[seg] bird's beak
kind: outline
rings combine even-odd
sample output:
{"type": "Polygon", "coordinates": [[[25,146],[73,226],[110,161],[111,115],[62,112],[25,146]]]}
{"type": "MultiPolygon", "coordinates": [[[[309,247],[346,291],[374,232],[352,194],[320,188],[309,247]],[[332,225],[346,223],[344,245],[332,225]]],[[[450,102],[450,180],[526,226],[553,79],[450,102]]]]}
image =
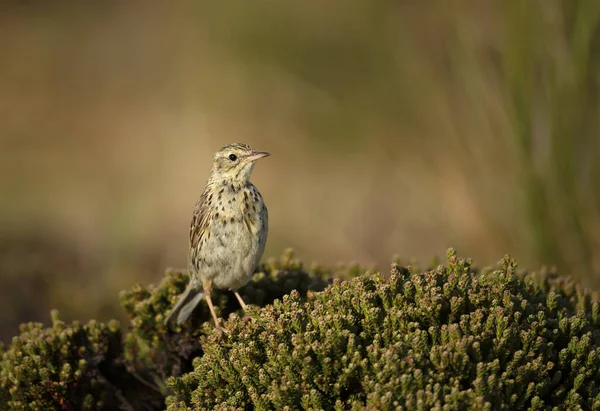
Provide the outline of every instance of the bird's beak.
{"type": "Polygon", "coordinates": [[[266,157],[270,155],[270,153],[266,152],[261,152],[253,151],[252,154],[246,159],[252,162],[264,157],[266,157]]]}

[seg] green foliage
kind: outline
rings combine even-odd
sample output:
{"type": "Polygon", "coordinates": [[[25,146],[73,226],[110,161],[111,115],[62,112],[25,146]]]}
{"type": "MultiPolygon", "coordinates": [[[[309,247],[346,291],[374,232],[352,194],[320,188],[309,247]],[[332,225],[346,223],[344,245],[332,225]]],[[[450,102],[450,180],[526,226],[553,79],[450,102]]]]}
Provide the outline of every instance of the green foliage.
{"type": "Polygon", "coordinates": [[[54,313],[52,327],[26,323],[7,349],[0,348],[0,409],[83,409],[168,410],[291,409],[550,409],[558,408],[600,410],[600,296],[567,277],[545,270],[539,273],[517,272],[515,262],[506,256],[496,269],[477,270],[449,249],[447,263],[424,271],[392,264],[391,275],[369,274],[355,265],[331,271],[316,267],[306,271],[290,252],[259,267],[252,281],[240,293],[253,308],[244,319],[234,296],[227,292],[216,292],[214,298],[229,334],[214,332],[205,302],[200,305],[190,320],[181,326],[165,327],[162,321],[186,285],[187,275],[171,270],[158,287],[138,287],[122,294],[122,306],[131,318],[130,330],[123,339],[117,323],[64,324],[54,313]]]}
{"type": "Polygon", "coordinates": [[[104,325],[93,321],[84,326],[76,322],[68,325],[59,320],[57,311],[52,314],[52,327],[44,328],[40,323],[28,323],[21,326],[21,334],[13,339],[11,346],[2,353],[0,364],[0,408],[20,410],[80,409],[85,410],[146,409],[148,408],[140,406],[134,408],[131,404],[139,404],[140,396],[144,396],[145,401],[151,399],[125,372],[125,368],[118,361],[122,353],[122,340],[118,322],[114,321],[104,325]]]}
{"type": "MultiPolygon", "coordinates": [[[[143,288],[139,286],[121,295],[122,306],[131,319],[131,329],[125,338],[125,356],[130,369],[136,370],[138,376],[152,384],[159,390],[166,394],[166,389],[163,383],[171,376],[176,376],[192,370],[192,359],[202,355],[203,351],[201,337],[209,335],[213,332],[212,320],[206,301],[202,301],[189,320],[180,326],[174,325],[164,326],[164,318],[186,287],[189,277],[186,273],[170,270],[158,287],[143,288]]],[[[264,306],[294,290],[303,298],[309,292],[322,290],[331,282],[326,280],[332,276],[348,278],[364,272],[357,266],[340,267],[334,272],[325,270],[317,265],[306,272],[301,262],[295,259],[292,251],[288,250],[280,259],[272,259],[260,266],[250,282],[240,290],[240,294],[249,305],[264,306]]],[[[215,290],[211,295],[219,316],[226,318],[235,311],[240,310],[239,303],[231,291],[215,290]]]]}
{"type": "Polygon", "coordinates": [[[339,282],[304,301],[294,292],[259,311],[247,323],[234,316],[227,324],[231,334],[212,333],[202,341],[204,355],[195,359],[193,372],[168,380],[172,395],[167,400],[168,410],[209,409],[318,409],[510,409],[555,407],[600,409],[600,395],[597,383],[600,378],[600,325],[598,297],[569,280],[546,274],[517,273],[514,261],[506,257],[495,272],[475,273],[468,260],[460,259],[450,249],[447,266],[419,273],[393,265],[389,280],[378,275],[339,282]]]}

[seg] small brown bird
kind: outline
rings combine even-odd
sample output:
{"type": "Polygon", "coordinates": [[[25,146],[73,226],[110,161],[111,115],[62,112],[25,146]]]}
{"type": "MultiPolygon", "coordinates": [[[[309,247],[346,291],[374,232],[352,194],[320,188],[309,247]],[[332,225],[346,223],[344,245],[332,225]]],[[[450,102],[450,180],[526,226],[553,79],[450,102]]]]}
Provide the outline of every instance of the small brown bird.
{"type": "Polygon", "coordinates": [[[165,320],[166,325],[176,316],[178,325],[186,320],[203,297],[205,297],[217,329],[223,331],[213,305],[210,294],[212,287],[233,290],[242,308],[246,310],[246,305],[237,290],[248,282],[260,260],[264,251],[268,230],[268,212],[261,195],[255,186],[249,180],[256,160],[271,155],[266,152],[259,152],[244,144],[237,143],[223,147],[215,154],[212,168],[207,184],[195,207],[191,223],[188,263],[190,282],[177,303],[165,320]]]}

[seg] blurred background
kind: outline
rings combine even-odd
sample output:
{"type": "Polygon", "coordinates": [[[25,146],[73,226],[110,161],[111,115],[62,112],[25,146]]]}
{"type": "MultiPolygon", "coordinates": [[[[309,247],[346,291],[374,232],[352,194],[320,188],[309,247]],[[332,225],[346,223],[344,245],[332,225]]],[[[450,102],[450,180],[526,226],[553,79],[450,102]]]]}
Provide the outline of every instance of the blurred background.
{"type": "Polygon", "coordinates": [[[293,246],[301,259],[329,264],[354,261],[386,270],[394,255],[428,261],[452,246],[481,266],[493,264],[508,252],[525,268],[553,265],[595,287],[600,284],[600,8],[598,0],[464,1],[308,0],[239,2],[178,2],[168,6],[150,2],[103,2],[95,5],[34,1],[4,2],[0,14],[0,340],[8,341],[21,321],[48,321],[50,308],[58,308],[65,320],[122,318],[117,293],[137,283],[158,283],[167,267],[185,267],[191,211],[209,173],[212,153],[227,143],[244,142],[273,155],[259,162],[252,177],[269,206],[270,230],[265,259],[293,246]]]}

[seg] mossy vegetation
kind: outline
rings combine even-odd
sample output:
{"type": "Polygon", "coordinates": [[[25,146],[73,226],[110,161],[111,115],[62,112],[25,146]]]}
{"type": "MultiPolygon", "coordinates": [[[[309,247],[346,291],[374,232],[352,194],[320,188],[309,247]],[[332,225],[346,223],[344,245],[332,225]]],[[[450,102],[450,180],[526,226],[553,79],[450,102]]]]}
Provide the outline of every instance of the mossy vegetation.
{"type": "Polygon", "coordinates": [[[140,384],[132,375],[128,374],[122,360],[123,352],[120,325],[115,321],[104,324],[91,321],[84,326],[78,323],[66,324],[59,319],[57,312],[52,312],[52,326],[48,328],[39,323],[28,323],[21,326],[21,334],[14,338],[9,348],[2,352],[0,363],[0,409],[31,410],[84,410],[145,409],[135,407],[131,404],[141,404],[140,399],[151,408],[160,406],[162,399],[140,384]]]}
{"type": "MultiPolygon", "coordinates": [[[[202,302],[189,320],[180,326],[172,325],[167,328],[164,324],[164,318],[186,287],[188,280],[187,274],[173,270],[169,270],[159,286],[146,288],[137,285],[132,291],[123,292],[121,296],[122,306],[131,319],[131,330],[125,337],[125,355],[128,363],[134,369],[149,373],[150,381],[160,381],[158,389],[165,393],[164,382],[171,376],[176,376],[192,370],[192,359],[203,354],[201,337],[210,335],[213,331],[210,314],[206,302],[202,302]]],[[[321,291],[331,282],[330,278],[334,275],[345,277],[358,274],[361,270],[356,266],[342,267],[335,273],[316,267],[310,270],[305,270],[301,262],[295,259],[292,252],[288,250],[280,259],[272,259],[258,268],[251,282],[241,289],[240,293],[248,304],[263,306],[270,304],[295,290],[304,298],[309,291],[321,291]]],[[[235,311],[240,309],[239,303],[232,292],[217,290],[213,291],[213,301],[220,316],[226,318],[235,311]]]]}
{"type": "Polygon", "coordinates": [[[228,291],[214,296],[229,333],[213,332],[205,303],[195,312],[192,320],[179,327],[164,327],[164,316],[186,284],[187,275],[172,270],[156,288],[137,287],[121,295],[122,304],[132,321],[124,337],[116,323],[63,324],[54,314],[50,329],[38,324],[23,325],[21,333],[2,354],[0,377],[0,409],[134,409],[205,410],[254,409],[531,409],[600,409],[600,296],[567,277],[546,271],[531,273],[517,271],[515,262],[507,256],[494,269],[478,270],[449,249],[446,264],[422,271],[393,264],[389,274],[370,273],[357,266],[328,270],[317,268],[307,270],[289,253],[260,267],[252,282],[241,291],[245,301],[256,306],[245,317],[228,291]]]}

